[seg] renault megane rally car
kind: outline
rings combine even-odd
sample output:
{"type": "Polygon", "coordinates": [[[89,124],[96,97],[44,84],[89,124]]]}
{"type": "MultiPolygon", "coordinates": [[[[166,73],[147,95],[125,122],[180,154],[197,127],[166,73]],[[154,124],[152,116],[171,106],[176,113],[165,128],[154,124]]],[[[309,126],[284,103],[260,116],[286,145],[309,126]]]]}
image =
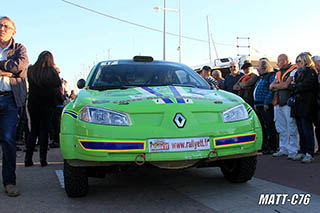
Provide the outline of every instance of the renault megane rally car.
{"type": "Polygon", "coordinates": [[[78,81],[78,86],[81,90],[75,99],[64,108],[61,124],[61,151],[64,158],[64,173],[65,189],[68,196],[73,197],[86,195],[88,191],[88,177],[106,174],[111,168],[134,166],[146,164],[169,169],[178,169],[190,167],[219,166],[226,179],[232,182],[245,182],[251,179],[255,171],[257,150],[261,149],[262,139],[262,130],[258,119],[252,108],[239,97],[228,92],[210,87],[197,73],[187,66],[182,64],[164,61],[156,61],[151,57],[137,56],[132,60],[113,60],[99,62],[91,71],[86,81],[82,79],[78,81]]]}

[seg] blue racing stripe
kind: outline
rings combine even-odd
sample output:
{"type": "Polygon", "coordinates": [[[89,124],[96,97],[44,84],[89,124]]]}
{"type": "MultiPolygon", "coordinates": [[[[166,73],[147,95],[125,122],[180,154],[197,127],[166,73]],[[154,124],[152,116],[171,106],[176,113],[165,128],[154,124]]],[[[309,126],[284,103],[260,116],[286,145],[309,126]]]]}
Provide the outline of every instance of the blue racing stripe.
{"type": "Polygon", "coordinates": [[[64,112],[64,113],[69,115],[76,119],[77,119],[77,115],[74,114],[69,112],[64,112]]]}
{"type": "Polygon", "coordinates": [[[173,101],[171,99],[163,97],[163,94],[161,94],[147,87],[142,87],[142,89],[143,89],[150,93],[159,97],[166,103],[173,103],[173,101]]]}
{"type": "Polygon", "coordinates": [[[96,150],[101,150],[120,151],[139,150],[144,150],[144,143],[135,143],[129,142],[131,143],[121,142],[96,142],[92,141],[88,142],[84,141],[80,141],[80,142],[83,146],[85,149],[96,150]]]}
{"type": "Polygon", "coordinates": [[[72,114],[76,116],[78,116],[78,113],[71,110],[66,110],[64,111],[72,114]]]}
{"type": "Polygon", "coordinates": [[[178,103],[185,103],[185,102],[183,98],[178,98],[182,96],[181,95],[177,89],[173,86],[171,86],[169,87],[172,92],[174,95],[178,103]]]}
{"type": "Polygon", "coordinates": [[[255,140],[256,134],[250,134],[252,135],[247,135],[231,137],[218,139],[215,139],[215,145],[218,146],[232,145],[237,144],[247,143],[254,142],[255,140]]]}

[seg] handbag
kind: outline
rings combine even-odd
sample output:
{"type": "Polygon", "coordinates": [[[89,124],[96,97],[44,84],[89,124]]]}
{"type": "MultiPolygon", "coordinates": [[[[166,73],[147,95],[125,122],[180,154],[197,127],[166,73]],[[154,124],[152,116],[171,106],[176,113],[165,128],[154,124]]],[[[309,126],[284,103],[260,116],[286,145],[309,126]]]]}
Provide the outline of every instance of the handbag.
{"type": "Polygon", "coordinates": [[[287,105],[290,107],[294,107],[295,105],[295,103],[296,101],[294,96],[293,96],[289,97],[289,99],[287,101],[287,105]]]}

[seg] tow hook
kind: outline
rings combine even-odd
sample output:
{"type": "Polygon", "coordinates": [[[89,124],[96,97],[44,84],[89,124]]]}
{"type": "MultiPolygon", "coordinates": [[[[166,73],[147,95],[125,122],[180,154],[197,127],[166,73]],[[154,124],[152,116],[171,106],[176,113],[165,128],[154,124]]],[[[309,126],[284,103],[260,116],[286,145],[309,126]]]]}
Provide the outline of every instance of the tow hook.
{"type": "Polygon", "coordinates": [[[218,158],[218,151],[216,150],[211,150],[208,155],[208,159],[212,160],[211,159],[217,160],[218,158]],[[212,154],[216,155],[213,157],[211,157],[212,154]]]}
{"type": "Polygon", "coordinates": [[[138,154],[135,159],[135,163],[140,166],[142,166],[145,162],[146,161],[145,157],[145,153],[141,153],[143,154],[138,154]],[[141,158],[143,159],[140,159],[141,158]]]}

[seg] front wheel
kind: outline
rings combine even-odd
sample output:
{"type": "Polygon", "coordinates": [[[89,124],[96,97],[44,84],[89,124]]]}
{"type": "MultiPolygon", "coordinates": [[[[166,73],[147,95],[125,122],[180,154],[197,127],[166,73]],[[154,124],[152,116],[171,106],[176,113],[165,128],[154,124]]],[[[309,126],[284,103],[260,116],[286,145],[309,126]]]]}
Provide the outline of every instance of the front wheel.
{"type": "Polygon", "coordinates": [[[65,190],[68,196],[71,197],[78,197],[85,196],[88,192],[88,180],[87,169],[84,167],[75,167],[71,166],[65,159],[64,164],[64,178],[65,190]]]}
{"type": "Polygon", "coordinates": [[[253,157],[249,157],[234,159],[223,160],[220,167],[223,174],[226,179],[231,182],[236,183],[242,183],[246,182],[252,178],[254,174],[256,167],[257,161],[257,157],[255,156],[251,156],[253,157]]]}

